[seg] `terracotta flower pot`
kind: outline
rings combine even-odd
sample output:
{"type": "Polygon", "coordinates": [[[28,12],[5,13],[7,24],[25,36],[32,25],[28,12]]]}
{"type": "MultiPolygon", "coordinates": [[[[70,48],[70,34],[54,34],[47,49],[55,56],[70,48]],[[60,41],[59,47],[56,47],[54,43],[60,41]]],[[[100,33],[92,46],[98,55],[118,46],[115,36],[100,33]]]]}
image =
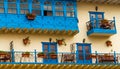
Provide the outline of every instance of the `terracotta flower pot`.
{"type": "Polygon", "coordinates": [[[31,55],[29,54],[22,54],[22,57],[29,57],[31,55]]]}
{"type": "Polygon", "coordinates": [[[62,44],[63,40],[59,40],[56,42],[60,45],[64,44],[63,43],[62,44]]]}
{"type": "Polygon", "coordinates": [[[57,55],[55,54],[50,54],[50,58],[53,59],[57,59],[57,55]]]}
{"type": "Polygon", "coordinates": [[[45,58],[48,57],[44,54],[37,54],[38,58],[45,58]]]}

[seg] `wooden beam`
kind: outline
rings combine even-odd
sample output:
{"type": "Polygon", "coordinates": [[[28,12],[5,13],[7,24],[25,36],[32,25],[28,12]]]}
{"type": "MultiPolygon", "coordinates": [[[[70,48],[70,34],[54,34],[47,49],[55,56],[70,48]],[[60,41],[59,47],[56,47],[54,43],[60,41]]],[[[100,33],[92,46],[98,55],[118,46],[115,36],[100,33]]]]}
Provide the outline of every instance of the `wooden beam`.
{"type": "Polygon", "coordinates": [[[45,28],[43,31],[44,34],[47,34],[48,32],[47,28],[46,30],[45,28]]]}
{"type": "Polygon", "coordinates": [[[49,30],[49,34],[54,34],[54,30],[49,30]]]}
{"type": "Polygon", "coordinates": [[[26,28],[24,28],[23,31],[23,33],[28,33],[30,31],[26,28]]]}
{"type": "Polygon", "coordinates": [[[61,33],[62,35],[63,33],[63,35],[67,33],[66,30],[62,30],[61,33]]]}
{"type": "Polygon", "coordinates": [[[55,34],[60,34],[60,31],[59,30],[55,30],[55,34]]]}
{"type": "Polygon", "coordinates": [[[31,28],[30,31],[30,33],[33,33],[31,34],[35,33],[35,29],[33,28],[31,28]]]}
{"type": "Polygon", "coordinates": [[[70,35],[72,35],[72,31],[70,30],[68,30],[67,34],[70,35]]]}
{"type": "Polygon", "coordinates": [[[9,31],[13,33],[14,31],[15,33],[15,29],[14,28],[10,28],[9,31]]]}

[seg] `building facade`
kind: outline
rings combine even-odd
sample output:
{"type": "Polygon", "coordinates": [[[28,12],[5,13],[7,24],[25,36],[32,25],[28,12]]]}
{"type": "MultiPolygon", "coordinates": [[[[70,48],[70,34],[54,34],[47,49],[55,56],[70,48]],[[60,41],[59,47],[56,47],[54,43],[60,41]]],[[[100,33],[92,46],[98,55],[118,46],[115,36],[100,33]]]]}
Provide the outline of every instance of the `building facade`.
{"type": "Polygon", "coordinates": [[[104,61],[97,58],[92,59],[91,53],[92,55],[93,53],[96,58],[98,54],[104,55],[106,53],[112,55],[113,55],[112,60],[104,60],[116,63],[120,61],[119,59],[118,59],[120,55],[118,53],[120,52],[119,47],[119,35],[120,35],[119,30],[119,17],[120,19],[119,10],[119,2],[117,1],[99,1],[85,0],[87,1],[79,0],[80,1],[72,0],[0,0],[0,37],[1,47],[0,49],[3,51],[11,51],[12,57],[11,55],[12,61],[13,63],[26,62],[37,63],[37,62],[50,64],[55,63],[67,62],[70,63],[86,64],[97,63],[104,61]],[[37,58],[37,54],[38,52],[42,52],[47,54],[46,58],[37,58]],[[54,53],[59,55],[57,55],[58,59],[51,59],[49,55],[51,55],[48,53],[54,53]],[[25,56],[25,57],[21,54],[26,51],[31,53],[30,59],[25,56]],[[74,58],[75,59],[71,59],[69,58],[67,61],[67,57],[70,57],[74,58]]]}

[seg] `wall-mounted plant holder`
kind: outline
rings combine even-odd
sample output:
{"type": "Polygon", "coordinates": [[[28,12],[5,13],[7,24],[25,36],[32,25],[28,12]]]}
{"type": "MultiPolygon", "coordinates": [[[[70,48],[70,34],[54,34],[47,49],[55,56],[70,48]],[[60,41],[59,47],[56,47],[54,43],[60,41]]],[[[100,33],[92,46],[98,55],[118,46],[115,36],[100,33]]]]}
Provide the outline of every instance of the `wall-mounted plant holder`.
{"type": "Polygon", "coordinates": [[[109,39],[108,41],[107,39],[106,44],[107,47],[112,46],[112,43],[109,39]]]}
{"type": "Polygon", "coordinates": [[[65,39],[56,39],[56,41],[58,44],[59,45],[65,45],[66,47],[65,39]]]}
{"type": "Polygon", "coordinates": [[[23,44],[25,45],[30,44],[30,40],[29,37],[27,37],[23,39],[23,44]]]}

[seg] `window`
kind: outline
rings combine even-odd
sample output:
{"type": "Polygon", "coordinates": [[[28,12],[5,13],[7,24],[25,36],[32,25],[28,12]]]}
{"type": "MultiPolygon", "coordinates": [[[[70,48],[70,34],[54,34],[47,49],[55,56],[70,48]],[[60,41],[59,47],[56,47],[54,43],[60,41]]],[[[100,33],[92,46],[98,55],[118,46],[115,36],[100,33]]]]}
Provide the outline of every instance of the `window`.
{"type": "Polygon", "coordinates": [[[0,13],[4,13],[4,0],[0,0],[0,13]]]}
{"type": "Polygon", "coordinates": [[[44,16],[52,16],[53,15],[52,8],[52,3],[48,1],[45,1],[44,4],[44,16]]]}
{"type": "Polygon", "coordinates": [[[63,16],[63,6],[62,2],[56,2],[55,5],[55,12],[56,10],[55,15],[58,16],[63,16]]]}
{"type": "Polygon", "coordinates": [[[20,0],[20,13],[23,14],[27,14],[28,12],[28,8],[29,4],[28,6],[28,0],[20,0]]]}
{"type": "Polygon", "coordinates": [[[37,15],[41,15],[40,5],[40,1],[38,0],[33,0],[32,5],[32,13],[35,13],[37,15]]]}
{"type": "Polygon", "coordinates": [[[74,17],[75,13],[74,15],[74,7],[73,3],[69,2],[66,4],[66,12],[68,17],[74,17]]]}
{"type": "Polygon", "coordinates": [[[16,0],[8,0],[8,13],[16,13],[17,12],[16,9],[17,11],[16,0]]]}

